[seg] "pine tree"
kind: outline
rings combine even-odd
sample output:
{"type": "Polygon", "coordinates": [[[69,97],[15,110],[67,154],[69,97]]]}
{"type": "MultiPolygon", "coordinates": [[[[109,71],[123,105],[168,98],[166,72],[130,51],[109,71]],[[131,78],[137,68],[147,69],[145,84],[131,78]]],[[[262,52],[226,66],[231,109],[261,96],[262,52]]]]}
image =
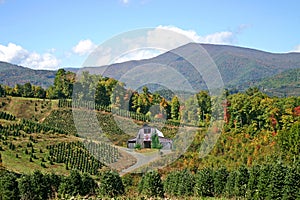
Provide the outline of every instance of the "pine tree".
{"type": "Polygon", "coordinates": [[[254,199],[266,199],[266,198],[268,194],[268,189],[271,178],[270,180],[270,175],[272,167],[272,166],[268,164],[264,164],[266,165],[262,165],[260,171],[258,179],[257,187],[257,191],[254,196],[254,199]]]}
{"type": "Polygon", "coordinates": [[[213,178],[214,174],[213,175],[213,170],[209,168],[205,168],[197,172],[196,179],[196,183],[195,187],[197,195],[203,197],[209,196],[211,197],[213,196],[214,188],[214,182],[213,178]]]}
{"type": "Polygon", "coordinates": [[[83,186],[80,194],[84,196],[90,194],[90,195],[95,193],[95,189],[96,191],[97,184],[91,176],[87,173],[83,173],[82,178],[82,184],[83,186]]]}
{"type": "Polygon", "coordinates": [[[229,173],[225,167],[222,167],[215,171],[214,176],[214,196],[220,196],[224,194],[225,192],[225,188],[227,181],[227,180],[229,173]]]}
{"type": "Polygon", "coordinates": [[[260,168],[262,168],[258,165],[256,165],[252,167],[249,170],[249,178],[247,186],[246,196],[247,200],[248,198],[249,200],[254,198],[256,191],[257,193],[258,185],[258,179],[260,172],[260,168]]]}
{"type": "Polygon", "coordinates": [[[283,199],[291,200],[294,199],[300,198],[300,168],[299,164],[294,163],[294,164],[286,169],[286,175],[284,181],[283,195],[283,199]]]}
{"type": "Polygon", "coordinates": [[[267,189],[268,193],[267,198],[270,199],[282,199],[283,195],[283,190],[286,173],[287,168],[280,162],[272,166],[271,173],[269,174],[270,178],[270,181],[267,189]]]}
{"type": "Polygon", "coordinates": [[[225,188],[226,192],[226,196],[230,198],[234,197],[235,193],[235,182],[237,174],[237,171],[233,170],[235,171],[231,171],[228,176],[225,188]]]}
{"type": "Polygon", "coordinates": [[[180,104],[179,100],[177,96],[175,96],[172,98],[171,105],[171,118],[174,120],[178,120],[180,116],[180,112],[179,114],[180,108],[180,104]]]}
{"type": "Polygon", "coordinates": [[[106,170],[101,173],[100,178],[101,179],[99,187],[99,192],[101,196],[105,197],[107,196],[113,198],[111,197],[115,197],[124,194],[124,186],[122,182],[122,180],[118,173],[113,171],[106,170]]]}
{"type": "Polygon", "coordinates": [[[0,199],[7,200],[15,200],[19,199],[19,192],[17,178],[13,173],[9,172],[5,172],[0,175],[0,199]]]}
{"type": "Polygon", "coordinates": [[[249,178],[249,174],[248,169],[244,166],[240,166],[236,172],[235,182],[234,189],[234,194],[238,197],[245,197],[246,191],[247,190],[247,186],[249,178]]]}
{"type": "Polygon", "coordinates": [[[156,171],[149,171],[151,172],[147,172],[142,178],[142,179],[139,184],[139,193],[146,195],[148,197],[163,197],[164,195],[164,190],[163,185],[160,174],[156,171]]]}

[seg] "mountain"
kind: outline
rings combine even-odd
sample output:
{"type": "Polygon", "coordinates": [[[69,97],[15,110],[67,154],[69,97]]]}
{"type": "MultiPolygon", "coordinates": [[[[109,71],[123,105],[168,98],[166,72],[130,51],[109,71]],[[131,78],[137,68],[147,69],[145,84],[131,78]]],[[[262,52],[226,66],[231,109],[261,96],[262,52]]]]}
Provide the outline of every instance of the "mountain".
{"type": "Polygon", "coordinates": [[[256,82],[256,86],[260,88],[266,93],[272,96],[299,96],[300,94],[300,68],[296,68],[298,69],[293,69],[285,71],[274,76],[269,78],[266,78],[257,83],[256,82]]]}
{"type": "MultiPolygon", "coordinates": [[[[187,81],[191,84],[194,89],[198,90],[203,89],[207,89],[205,82],[200,72],[195,69],[185,58],[189,58],[193,60],[193,64],[197,66],[204,71],[210,70],[210,68],[205,66],[207,62],[202,63],[202,60],[206,61],[211,58],[216,65],[220,73],[226,88],[233,88],[241,90],[246,89],[265,78],[271,77],[290,69],[300,68],[300,53],[271,53],[258,50],[240,47],[224,45],[190,43],[170,51],[162,54],[156,57],[149,59],[119,63],[100,67],[87,67],[80,70],[84,71],[87,70],[93,73],[100,73],[106,76],[128,81],[133,80],[137,81],[141,79],[145,79],[152,74],[155,74],[155,80],[167,79],[177,87],[182,86],[187,81]],[[166,76],[166,68],[168,68],[172,75],[166,76]],[[176,73],[180,73],[185,78],[179,79],[176,73]],[[203,55],[195,55],[200,51],[203,55]],[[210,58],[206,58],[209,54],[210,58]],[[203,59],[199,59],[199,56],[203,59]]],[[[152,76],[143,82],[154,80],[152,76]]],[[[212,81],[215,75],[207,79],[212,81]]]]}
{"type": "Polygon", "coordinates": [[[16,65],[15,65],[5,62],[0,61],[0,84],[8,85],[12,87],[16,84],[23,84],[27,82],[29,82],[32,84],[41,86],[45,88],[46,88],[53,84],[54,79],[56,72],[57,71],[43,70],[35,70],[16,65]]]}
{"type": "MultiPolygon", "coordinates": [[[[207,81],[214,82],[218,74],[211,69],[212,61],[216,65],[226,88],[233,89],[243,90],[252,86],[263,80],[284,72],[288,70],[300,68],[300,53],[271,53],[253,49],[226,45],[201,44],[197,43],[189,43],[153,58],[141,60],[134,60],[105,66],[95,67],[85,67],[81,69],[73,68],[66,68],[74,72],[81,71],[90,71],[90,73],[97,73],[123,81],[130,87],[136,89],[144,84],[148,85],[154,84],[164,86],[161,88],[168,88],[172,87],[186,91],[191,89],[195,91],[207,89],[207,81]],[[187,59],[197,67],[201,70],[196,70],[187,59]],[[211,63],[206,63],[210,59],[211,63]],[[209,74],[210,71],[214,73],[209,74]]],[[[34,84],[47,87],[54,82],[55,71],[39,70],[34,70],[7,63],[0,62],[0,84],[6,84],[11,86],[17,83],[24,83],[29,81],[34,84]]],[[[263,88],[271,88],[271,85],[267,85],[263,88]]]]}

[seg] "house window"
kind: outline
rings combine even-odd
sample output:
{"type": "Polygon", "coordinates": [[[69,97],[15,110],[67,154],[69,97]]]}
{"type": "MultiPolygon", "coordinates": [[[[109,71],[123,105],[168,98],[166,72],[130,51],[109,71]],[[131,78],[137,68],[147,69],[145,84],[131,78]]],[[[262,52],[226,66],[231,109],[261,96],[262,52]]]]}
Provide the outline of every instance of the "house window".
{"type": "Polygon", "coordinates": [[[145,128],[144,130],[144,134],[150,134],[151,133],[151,129],[149,128],[145,128]]]}

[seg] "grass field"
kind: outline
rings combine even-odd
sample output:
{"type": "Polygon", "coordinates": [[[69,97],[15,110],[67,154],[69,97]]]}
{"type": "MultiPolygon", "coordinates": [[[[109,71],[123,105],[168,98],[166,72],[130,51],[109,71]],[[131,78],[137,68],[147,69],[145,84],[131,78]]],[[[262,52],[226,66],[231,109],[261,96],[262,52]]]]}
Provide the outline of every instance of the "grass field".
{"type": "Polygon", "coordinates": [[[4,98],[0,98],[0,102],[2,102],[0,105],[0,111],[4,111],[14,115],[19,118],[23,118],[41,122],[50,114],[52,110],[57,108],[58,102],[58,100],[49,100],[32,98],[14,97],[2,97],[4,98]]]}

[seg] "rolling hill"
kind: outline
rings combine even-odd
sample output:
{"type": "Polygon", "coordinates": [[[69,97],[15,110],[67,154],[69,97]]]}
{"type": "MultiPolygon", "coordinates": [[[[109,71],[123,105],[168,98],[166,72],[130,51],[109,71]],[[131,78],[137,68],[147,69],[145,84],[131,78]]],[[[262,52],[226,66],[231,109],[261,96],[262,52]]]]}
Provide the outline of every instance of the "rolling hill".
{"type": "Polygon", "coordinates": [[[285,71],[274,76],[269,78],[265,78],[256,84],[256,85],[269,95],[274,96],[299,96],[300,94],[300,70],[299,68],[297,69],[293,69],[285,71]]]}
{"type": "MultiPolygon", "coordinates": [[[[143,78],[143,83],[153,81],[154,76],[159,86],[161,79],[169,83],[176,88],[180,88],[188,82],[194,90],[198,90],[207,89],[206,83],[200,73],[188,62],[184,58],[189,57],[198,66],[205,71],[209,69],[195,54],[199,48],[204,52],[204,56],[209,55],[212,60],[216,65],[221,75],[223,81],[226,88],[233,89],[243,90],[250,87],[267,78],[270,78],[287,70],[300,68],[300,53],[271,53],[258,50],[234,46],[190,43],[170,51],[162,54],[156,57],[148,59],[135,61],[135,60],[120,63],[116,63],[108,66],[92,67],[84,67],[79,71],[90,71],[90,73],[100,73],[106,76],[114,78],[125,82],[129,80],[140,84],[139,80],[143,78]]],[[[47,87],[54,82],[55,71],[35,70],[3,62],[0,62],[0,84],[6,84],[11,86],[17,83],[31,82],[33,84],[47,87]]],[[[273,87],[270,84],[263,87],[267,89],[273,87]]],[[[71,71],[75,72],[79,69],[67,69],[71,71]]],[[[208,78],[214,81],[214,75],[208,78]]]]}
{"type": "Polygon", "coordinates": [[[149,59],[113,64],[108,66],[83,68],[82,70],[88,70],[93,73],[101,73],[106,76],[115,78],[119,80],[124,78],[124,74],[136,70],[140,66],[142,66],[143,73],[130,73],[130,79],[135,80],[145,77],[149,74],[153,73],[158,74],[163,74],[163,78],[169,78],[171,82],[179,87],[186,81],[189,81],[195,90],[206,89],[206,85],[203,79],[197,70],[188,62],[184,58],[189,57],[197,65],[204,70],[207,70],[205,63],[201,63],[201,59],[196,56],[192,55],[197,53],[197,49],[201,48],[205,49],[204,56],[209,55],[218,68],[225,86],[228,88],[235,88],[242,90],[265,78],[273,76],[290,69],[300,68],[300,53],[285,53],[281,54],[275,53],[270,53],[253,49],[239,47],[233,46],[221,45],[203,44],[191,43],[165,53],[153,58],[149,59]],[[168,68],[180,73],[185,79],[173,81],[172,75],[164,76],[166,72],[163,66],[167,66],[168,68]]]}
{"type": "Polygon", "coordinates": [[[29,82],[32,84],[41,86],[44,88],[46,88],[53,84],[54,79],[56,72],[57,71],[43,70],[35,70],[28,68],[8,63],[0,61],[0,84],[2,84],[7,85],[12,87],[16,84],[23,84],[27,82],[29,82]]]}

